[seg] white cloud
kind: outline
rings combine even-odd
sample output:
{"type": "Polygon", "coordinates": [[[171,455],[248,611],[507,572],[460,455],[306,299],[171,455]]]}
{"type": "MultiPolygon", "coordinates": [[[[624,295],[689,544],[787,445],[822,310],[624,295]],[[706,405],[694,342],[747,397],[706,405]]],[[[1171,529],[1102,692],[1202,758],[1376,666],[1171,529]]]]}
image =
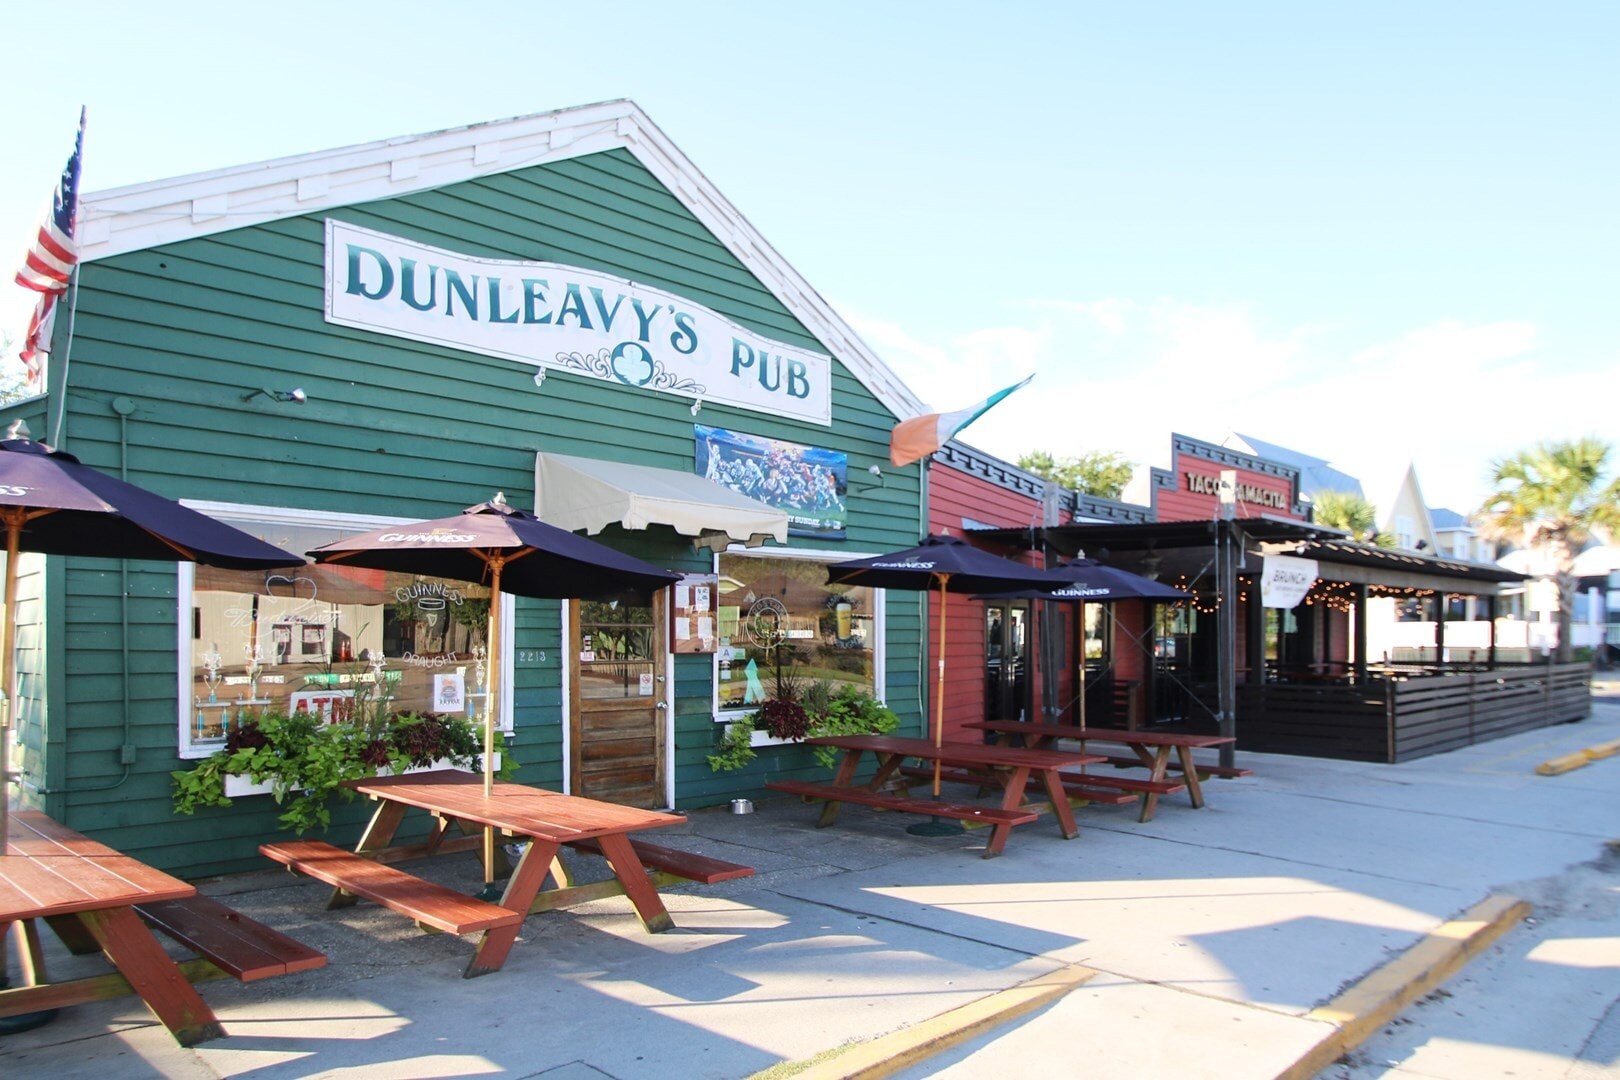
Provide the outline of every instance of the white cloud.
{"type": "Polygon", "coordinates": [[[1249,306],[1105,298],[1028,305],[1021,324],[989,326],[935,342],[863,316],[851,323],[922,399],[939,408],[960,408],[1034,369],[1035,382],[978,420],[963,440],[1009,460],[1039,448],[1061,456],[1095,450],[1119,451],[1142,467],[1167,464],[1172,431],[1214,441],[1236,431],[1331,460],[1373,492],[1392,487],[1412,462],[1431,504],[1468,512],[1484,497],[1489,461],[1580,428],[1582,401],[1597,402],[1595,376],[1556,369],[1540,353],[1538,326],[1521,320],[1474,324],[1442,320],[1378,340],[1357,339],[1345,328],[1270,325],[1249,306]]]}

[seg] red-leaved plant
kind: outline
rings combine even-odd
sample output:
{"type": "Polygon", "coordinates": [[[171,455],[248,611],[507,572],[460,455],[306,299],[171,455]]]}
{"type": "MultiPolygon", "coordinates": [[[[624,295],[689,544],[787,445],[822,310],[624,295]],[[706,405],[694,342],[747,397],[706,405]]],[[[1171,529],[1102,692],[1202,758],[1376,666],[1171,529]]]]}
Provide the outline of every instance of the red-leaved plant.
{"type": "Polygon", "coordinates": [[[774,739],[801,741],[807,735],[810,724],[810,717],[802,705],[795,701],[782,698],[774,698],[762,703],[755,716],[755,725],[767,731],[774,739]]]}

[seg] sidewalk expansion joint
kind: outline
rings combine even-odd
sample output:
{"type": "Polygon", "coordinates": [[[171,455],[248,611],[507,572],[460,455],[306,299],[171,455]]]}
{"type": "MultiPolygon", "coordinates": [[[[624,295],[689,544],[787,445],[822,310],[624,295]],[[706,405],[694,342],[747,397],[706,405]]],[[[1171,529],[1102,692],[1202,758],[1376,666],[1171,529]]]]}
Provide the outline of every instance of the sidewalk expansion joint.
{"type": "Polygon", "coordinates": [[[1097,975],[1098,971],[1079,965],[1068,965],[894,1032],[833,1050],[804,1063],[785,1062],[754,1075],[756,1080],[880,1080],[1055,1001],[1097,975]]]}
{"type": "Polygon", "coordinates": [[[1308,1080],[1356,1048],[1414,1002],[1441,986],[1467,963],[1531,914],[1529,902],[1504,894],[1487,896],[1460,916],[1439,926],[1410,948],[1357,982],[1331,1001],[1307,1014],[1304,1018],[1332,1025],[1332,1031],[1290,1067],[1279,1074],[1277,1080],[1308,1080]]]}

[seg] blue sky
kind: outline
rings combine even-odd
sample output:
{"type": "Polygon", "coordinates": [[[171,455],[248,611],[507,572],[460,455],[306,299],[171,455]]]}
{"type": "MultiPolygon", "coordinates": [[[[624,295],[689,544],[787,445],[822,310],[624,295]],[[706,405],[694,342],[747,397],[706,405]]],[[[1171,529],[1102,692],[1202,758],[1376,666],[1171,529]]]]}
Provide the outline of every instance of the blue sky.
{"type": "MultiPolygon", "coordinates": [[[[42,5],[5,5],[0,42],[56,45],[58,79],[33,78],[0,119],[0,256],[18,260],[68,152],[80,104],[89,106],[84,182],[87,191],[612,98],[631,97],[927,403],[957,409],[1034,370],[1037,377],[963,436],[990,452],[1118,450],[1140,465],[1165,465],[1171,430],[1218,442],[1234,430],[1330,459],[1380,494],[1414,462],[1430,505],[1470,510],[1485,492],[1488,461],[1543,439],[1589,433],[1620,444],[1620,321],[1616,321],[1620,88],[1613,61],[1620,6],[1612,3],[1006,3],[631,3],[75,4],[69,21],[42,5]]],[[[30,297],[0,283],[0,328],[20,336],[30,297]]]]}

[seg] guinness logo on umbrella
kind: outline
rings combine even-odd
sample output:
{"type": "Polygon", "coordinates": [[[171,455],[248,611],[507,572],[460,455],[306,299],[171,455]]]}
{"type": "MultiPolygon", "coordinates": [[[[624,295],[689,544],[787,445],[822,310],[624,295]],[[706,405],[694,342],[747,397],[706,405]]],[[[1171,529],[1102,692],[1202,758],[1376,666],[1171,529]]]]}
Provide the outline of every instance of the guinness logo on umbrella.
{"type": "Polygon", "coordinates": [[[394,543],[414,543],[421,542],[430,543],[465,544],[474,542],[477,538],[474,534],[460,533],[441,527],[428,532],[410,533],[384,533],[378,537],[379,542],[394,543]]]}

